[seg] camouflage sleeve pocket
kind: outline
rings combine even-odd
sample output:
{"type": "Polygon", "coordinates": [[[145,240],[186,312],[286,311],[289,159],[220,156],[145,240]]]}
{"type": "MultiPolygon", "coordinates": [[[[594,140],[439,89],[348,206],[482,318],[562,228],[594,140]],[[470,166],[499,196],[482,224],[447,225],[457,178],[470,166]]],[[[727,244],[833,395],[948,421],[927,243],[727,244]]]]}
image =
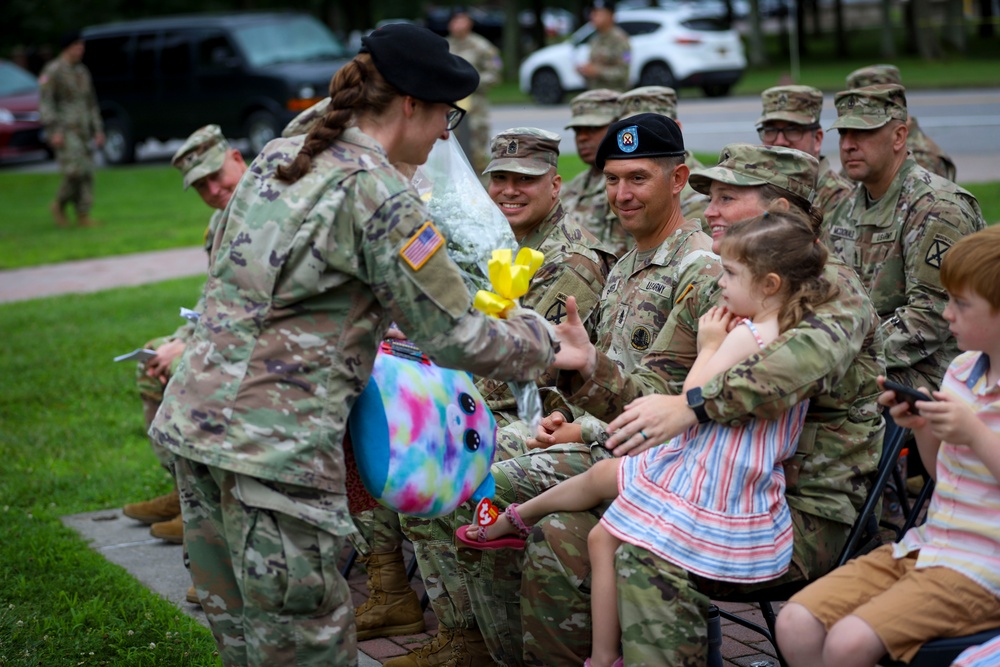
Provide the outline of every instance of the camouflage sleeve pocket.
{"type": "Polygon", "coordinates": [[[588,321],[599,300],[599,296],[588,283],[572,270],[564,270],[533,308],[552,324],[560,324],[566,316],[566,303],[569,296],[575,297],[580,317],[589,330],[591,327],[588,321]]]}

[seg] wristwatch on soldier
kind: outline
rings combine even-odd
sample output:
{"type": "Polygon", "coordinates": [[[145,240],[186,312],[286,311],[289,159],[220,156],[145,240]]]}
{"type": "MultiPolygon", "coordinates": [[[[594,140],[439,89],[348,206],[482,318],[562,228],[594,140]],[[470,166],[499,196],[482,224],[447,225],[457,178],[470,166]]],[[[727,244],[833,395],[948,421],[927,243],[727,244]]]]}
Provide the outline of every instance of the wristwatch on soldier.
{"type": "Polygon", "coordinates": [[[687,391],[686,396],[688,406],[694,413],[699,423],[703,424],[711,421],[705,409],[705,403],[700,386],[687,391]]]}

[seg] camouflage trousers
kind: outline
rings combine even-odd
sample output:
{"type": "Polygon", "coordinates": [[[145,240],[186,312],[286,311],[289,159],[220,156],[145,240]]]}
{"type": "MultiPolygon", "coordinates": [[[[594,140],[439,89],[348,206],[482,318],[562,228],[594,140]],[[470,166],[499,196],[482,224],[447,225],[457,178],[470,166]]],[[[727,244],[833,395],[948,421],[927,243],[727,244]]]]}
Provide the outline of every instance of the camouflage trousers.
{"type": "Polygon", "coordinates": [[[68,130],[63,133],[63,146],[54,150],[62,175],[62,180],[55,200],[61,209],[68,204],[72,204],[80,216],[88,214],[92,206],[93,195],[94,162],[89,142],[90,138],[78,132],[68,130]]]}
{"type": "MultiPolygon", "coordinates": [[[[146,373],[146,366],[144,362],[137,362],[136,367],[136,383],[143,406],[143,411],[146,428],[148,430],[163,398],[164,386],[157,378],[149,377],[146,373]]],[[[172,473],[174,455],[151,439],[150,444],[153,452],[162,466],[172,473]]],[[[171,340],[170,337],[160,337],[151,340],[144,345],[144,349],[155,349],[171,340]]],[[[174,360],[170,370],[172,376],[179,364],[180,358],[174,360]]]]}
{"type": "MultiPolygon", "coordinates": [[[[699,578],[641,548],[624,542],[616,553],[619,614],[622,630],[624,664],[679,667],[704,667],[707,657],[707,611],[710,600],[796,581],[811,580],[833,569],[851,527],[793,510],[794,550],[790,572],[771,582],[742,586],[699,578]]],[[[524,665],[578,665],[591,653],[590,606],[590,567],[586,536],[598,521],[597,513],[557,513],[538,522],[525,551],[520,591],[524,665]]]]}
{"type": "Polygon", "coordinates": [[[333,666],[357,664],[357,652],[353,610],[349,587],[336,566],[350,524],[344,497],[303,487],[261,480],[176,457],[176,471],[185,528],[184,535],[191,575],[218,647],[224,665],[286,665],[333,666]]]}
{"type": "MultiPolygon", "coordinates": [[[[421,576],[431,604],[441,626],[454,629],[468,629],[475,626],[465,573],[458,568],[454,537],[455,526],[471,523],[474,507],[467,503],[448,516],[429,519],[401,515],[381,506],[354,516],[357,533],[349,538],[361,554],[390,552],[401,548],[404,537],[411,540],[421,576]]],[[[494,413],[499,427],[495,458],[502,460],[524,453],[528,431],[523,422],[512,422],[513,413],[494,413]]]]}

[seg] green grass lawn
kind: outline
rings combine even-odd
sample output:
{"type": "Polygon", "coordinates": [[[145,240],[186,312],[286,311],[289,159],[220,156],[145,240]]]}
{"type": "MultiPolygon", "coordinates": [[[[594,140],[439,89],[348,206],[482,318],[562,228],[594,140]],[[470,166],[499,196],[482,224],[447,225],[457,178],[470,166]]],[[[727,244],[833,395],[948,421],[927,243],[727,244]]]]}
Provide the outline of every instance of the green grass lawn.
{"type": "Polygon", "coordinates": [[[145,437],[140,401],[134,387],[134,364],[111,362],[112,356],[133,349],[152,337],[172,332],[177,324],[176,305],[195,301],[203,279],[191,278],[148,286],[0,305],[0,489],[0,665],[217,665],[214,642],[207,630],[88,547],[76,533],[62,526],[59,516],[123,505],[167,492],[171,485],[168,475],[159,466],[145,437]]]}
{"type": "Polygon", "coordinates": [[[102,223],[94,228],[57,228],[53,222],[48,208],[58,188],[60,176],[54,173],[26,173],[0,172],[0,270],[56,262],[196,245],[201,244],[211,211],[194,191],[183,192],[178,172],[169,166],[135,166],[97,170],[95,184],[95,204],[91,215],[102,223]]]}

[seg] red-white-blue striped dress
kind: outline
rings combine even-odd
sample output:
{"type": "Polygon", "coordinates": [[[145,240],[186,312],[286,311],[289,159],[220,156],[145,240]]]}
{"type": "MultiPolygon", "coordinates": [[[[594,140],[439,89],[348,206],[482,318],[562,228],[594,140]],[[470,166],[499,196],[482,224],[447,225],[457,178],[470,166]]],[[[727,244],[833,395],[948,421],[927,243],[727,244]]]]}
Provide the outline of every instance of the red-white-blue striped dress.
{"type": "Polygon", "coordinates": [[[662,558],[700,576],[722,581],[749,583],[771,580],[787,571],[792,555],[792,521],[785,497],[785,478],[782,462],[794,454],[809,403],[805,400],[774,421],[753,419],[736,428],[710,422],[696,426],[667,443],[623,460],[618,477],[619,495],[602,517],[602,525],[620,540],[646,549],[662,558]]]}

